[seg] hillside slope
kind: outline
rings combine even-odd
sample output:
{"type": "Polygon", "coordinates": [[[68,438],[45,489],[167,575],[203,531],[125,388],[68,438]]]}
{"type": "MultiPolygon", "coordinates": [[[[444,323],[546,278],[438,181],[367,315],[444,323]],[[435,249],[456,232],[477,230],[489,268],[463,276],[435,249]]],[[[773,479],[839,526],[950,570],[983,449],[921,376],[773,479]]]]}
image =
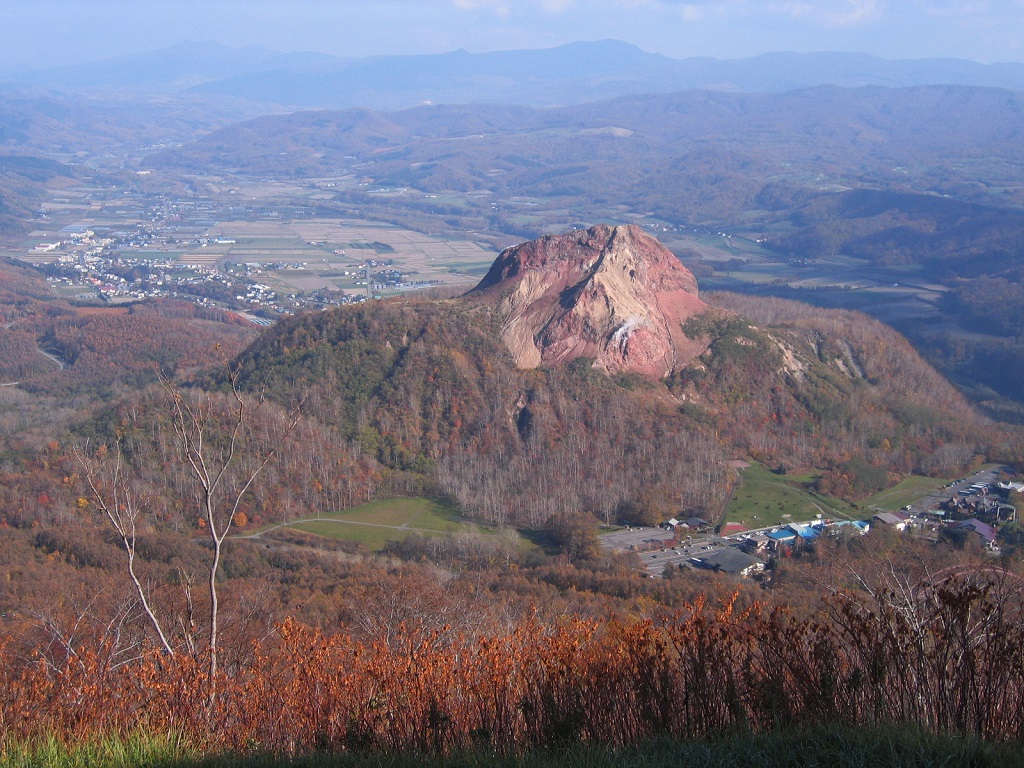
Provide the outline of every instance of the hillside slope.
{"type": "MultiPolygon", "coordinates": [[[[875,489],[910,471],[954,472],[981,454],[1006,455],[1005,436],[982,424],[954,389],[926,365],[899,334],[858,314],[802,310],[801,305],[777,303],[771,321],[757,326],[728,310],[706,307],[677,324],[699,353],[667,375],[642,368],[617,371],[593,356],[551,357],[520,366],[503,333],[512,318],[529,316],[529,305],[517,305],[494,279],[511,257],[506,251],[478,290],[451,301],[407,298],[294,317],[264,335],[238,359],[243,385],[289,402],[304,395],[310,415],[329,423],[392,469],[428,474],[469,511],[496,521],[536,525],[560,511],[586,509],[608,517],[642,515],[654,508],[705,510],[714,508],[725,489],[725,460],[743,454],[783,466],[822,466],[832,471],[833,488],[849,496],[875,489]]],[[[562,292],[562,310],[600,314],[607,298],[574,293],[571,287],[562,292]]],[[[523,278],[551,287],[563,285],[559,271],[527,270],[523,278]]],[[[609,228],[596,228],[549,243],[609,237],[609,228]]],[[[669,279],[653,262],[647,262],[648,279],[669,279]]],[[[612,305],[610,314],[628,317],[631,310],[612,305]]],[[[533,291],[545,303],[546,290],[533,291]]]]}

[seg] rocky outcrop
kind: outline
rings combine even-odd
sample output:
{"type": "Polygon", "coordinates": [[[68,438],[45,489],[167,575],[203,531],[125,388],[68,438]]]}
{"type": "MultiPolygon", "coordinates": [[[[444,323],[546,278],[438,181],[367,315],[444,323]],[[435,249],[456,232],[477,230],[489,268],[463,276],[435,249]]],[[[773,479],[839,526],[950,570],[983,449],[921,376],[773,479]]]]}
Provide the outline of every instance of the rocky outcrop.
{"type": "Polygon", "coordinates": [[[552,367],[580,357],[594,358],[594,367],[609,374],[628,371],[661,378],[685,366],[705,350],[706,345],[685,335],[681,326],[690,317],[708,309],[698,297],[696,279],[668,249],[636,226],[599,226],[555,236],[548,236],[504,250],[472,294],[496,297],[503,315],[502,337],[519,368],[552,367]]]}

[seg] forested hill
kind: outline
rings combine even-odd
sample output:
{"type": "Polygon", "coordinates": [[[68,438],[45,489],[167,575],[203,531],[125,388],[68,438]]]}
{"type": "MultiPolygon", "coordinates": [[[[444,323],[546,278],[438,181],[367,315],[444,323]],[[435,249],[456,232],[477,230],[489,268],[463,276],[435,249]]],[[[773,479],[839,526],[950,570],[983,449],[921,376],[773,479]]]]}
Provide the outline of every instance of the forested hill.
{"type": "Polygon", "coordinates": [[[238,359],[243,386],[289,403],[303,400],[306,414],[335,428],[391,469],[428,476],[472,513],[497,521],[535,525],[565,508],[650,517],[681,501],[695,511],[715,508],[725,487],[725,460],[751,455],[776,467],[825,467],[824,484],[831,492],[853,498],[886,485],[905,472],[955,473],[981,456],[1013,458],[1006,435],[976,417],[958,393],[929,367],[895,331],[856,313],[813,310],[796,303],[719,297],[721,305],[760,317],[756,325],[731,311],[714,307],[685,321],[683,329],[707,350],[688,365],[661,379],[630,373],[609,376],[594,369],[591,357],[529,370],[517,368],[500,334],[506,319],[501,299],[485,293],[450,300],[396,299],[291,318],[265,334],[238,359]]]}
{"type": "Polygon", "coordinates": [[[999,204],[1022,203],[1002,180],[1014,176],[1024,156],[1019,134],[1024,105],[1021,92],[956,86],[923,86],[911,88],[814,88],[778,94],[743,94],[702,91],[632,96],[574,106],[540,109],[517,106],[443,105],[388,112],[357,109],[265,116],[213,132],[196,142],[151,154],[145,162],[152,168],[309,177],[325,176],[354,166],[380,184],[409,186],[427,192],[486,189],[497,195],[544,194],[575,188],[575,197],[605,198],[629,206],[638,199],[670,220],[698,221],[758,208],[756,197],[769,181],[796,184],[806,196],[820,193],[821,181],[923,192],[934,188],[957,198],[988,202],[989,188],[1000,188],[999,204]]]}
{"type": "MultiPolygon", "coordinates": [[[[70,167],[55,161],[26,155],[0,154],[0,237],[24,234],[31,228],[27,220],[34,214],[45,193],[44,185],[60,178],[70,179],[74,173],[70,167]]],[[[21,138],[19,131],[14,126],[0,125],[0,144],[21,138]]]]}
{"type": "Polygon", "coordinates": [[[555,209],[644,211],[668,223],[763,229],[773,246],[797,259],[816,258],[839,252],[884,264],[960,260],[981,250],[1001,257],[1019,250],[1018,226],[1024,201],[1019,169],[1024,167],[1024,146],[1019,137],[1024,104],[1021,92],[956,86],[924,86],[903,89],[822,87],[779,94],[741,94],[700,91],[625,97],[596,103],[547,109],[474,105],[424,107],[389,113],[360,109],[265,116],[216,131],[195,142],[149,155],[144,163],[162,171],[237,173],[245,175],[319,178],[353,172],[367,185],[337,192],[334,204],[378,207],[374,189],[410,189],[429,196],[466,195],[462,204],[439,208],[436,199],[419,195],[389,196],[386,217],[425,226],[424,214],[444,214],[449,227],[536,236],[551,230],[525,224],[515,200],[522,195],[555,209]]]}

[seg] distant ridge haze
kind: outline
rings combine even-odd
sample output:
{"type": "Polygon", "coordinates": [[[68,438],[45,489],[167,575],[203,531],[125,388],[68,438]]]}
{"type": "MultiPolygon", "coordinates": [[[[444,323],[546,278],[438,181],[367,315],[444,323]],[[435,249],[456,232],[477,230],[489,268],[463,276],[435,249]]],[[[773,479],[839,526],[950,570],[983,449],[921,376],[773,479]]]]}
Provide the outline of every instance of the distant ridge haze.
{"type": "Polygon", "coordinates": [[[18,79],[23,84],[67,90],[140,90],[182,92],[237,98],[289,108],[338,108],[361,106],[377,109],[399,109],[423,103],[495,103],[540,106],[583,103],[617,96],[702,89],[744,92],[780,92],[823,85],[901,87],[938,84],[982,86],[1024,90],[1024,63],[986,64],[960,59],[889,60],[856,53],[770,53],[743,59],[690,58],[674,59],[616,40],[572,43],[552,48],[473,53],[462,50],[442,54],[393,56],[347,59],[316,53],[283,54],[258,46],[233,48],[216,43],[185,43],[152,53],[114,58],[90,64],[35,72],[18,79]]]}
{"type": "MultiPolygon", "coordinates": [[[[868,175],[873,183],[897,183],[901,188],[911,181],[893,167],[912,162],[944,169],[939,178],[947,185],[964,175],[953,167],[965,157],[980,157],[1016,165],[1024,161],[1020,136],[1024,113],[1024,92],[960,86],[925,86],[897,89],[874,87],[851,89],[824,86],[777,94],[743,94],[700,91],[667,95],[636,95],[581,105],[542,109],[510,106],[440,106],[387,113],[363,109],[300,112],[262,117],[214,132],[190,145],[149,155],[147,167],[293,176],[298,165],[314,175],[336,173],[352,164],[351,156],[370,163],[378,183],[439,192],[448,189],[489,189],[500,194],[552,194],[547,185],[575,185],[630,206],[650,206],[656,189],[663,187],[677,198],[690,192],[706,198],[710,184],[727,184],[731,173],[747,187],[756,176],[764,182],[779,175],[812,178],[821,173],[848,181],[868,175]],[[642,185],[632,176],[635,168],[647,168],[642,185]],[[458,175],[433,176],[443,167],[458,175]],[[461,140],[474,135],[472,145],[461,140]]],[[[924,189],[944,192],[930,176],[924,189]]],[[[755,201],[739,196],[736,203],[756,207],[755,201]]]]}

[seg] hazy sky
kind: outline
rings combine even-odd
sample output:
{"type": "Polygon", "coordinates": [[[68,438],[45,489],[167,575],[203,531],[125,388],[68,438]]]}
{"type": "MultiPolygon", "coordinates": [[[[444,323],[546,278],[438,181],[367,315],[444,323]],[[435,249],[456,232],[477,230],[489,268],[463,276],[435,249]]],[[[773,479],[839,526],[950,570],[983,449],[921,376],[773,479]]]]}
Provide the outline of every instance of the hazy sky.
{"type": "Polygon", "coordinates": [[[1024,0],[689,0],[115,0],[0,0],[0,71],[84,62],[165,47],[178,42],[214,40],[231,45],[260,44],[280,51],[318,51],[344,56],[404,53],[437,53],[462,48],[475,52],[506,49],[548,47],[576,40],[620,39],[673,57],[706,56],[737,58],[772,51],[860,51],[889,58],[958,57],[984,61],[1024,61],[1024,0]]]}

